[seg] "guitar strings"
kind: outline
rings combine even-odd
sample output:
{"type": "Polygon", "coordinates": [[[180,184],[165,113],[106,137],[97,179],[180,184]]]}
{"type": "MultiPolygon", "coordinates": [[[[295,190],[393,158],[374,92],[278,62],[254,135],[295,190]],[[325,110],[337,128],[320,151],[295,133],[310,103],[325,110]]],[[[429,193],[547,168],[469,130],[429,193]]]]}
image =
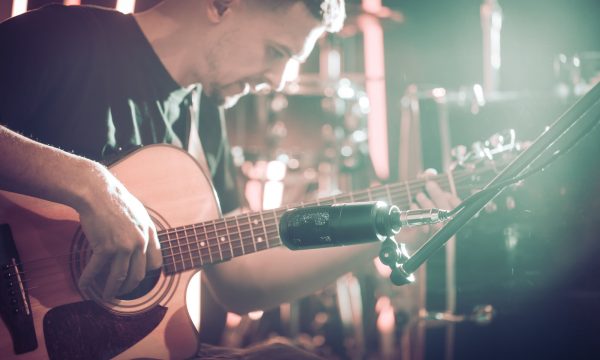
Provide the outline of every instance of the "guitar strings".
{"type": "MultiPolygon", "coordinates": [[[[32,260],[22,264],[27,264],[28,266],[34,263],[40,262],[44,260],[52,260],[56,258],[69,256],[73,255],[70,252],[69,254],[57,255],[59,256],[45,258],[41,259],[32,260]]],[[[174,246],[169,245],[169,246],[160,249],[163,250],[181,249],[185,247],[190,245],[187,243],[185,244],[178,244],[174,246]]],[[[215,253],[212,249],[219,247],[212,244],[206,247],[210,249],[209,252],[210,256],[215,253]]],[[[215,237],[207,237],[204,241],[208,243],[217,240],[219,236],[215,237]]],[[[220,230],[225,230],[227,231],[231,229],[237,229],[237,225],[233,227],[227,227],[220,230]]],[[[169,239],[166,241],[162,241],[161,243],[171,242],[176,241],[181,239],[169,239]]],[[[241,237],[241,246],[247,246],[244,239],[241,237]]],[[[245,231],[246,232],[253,232],[252,228],[245,231]]],[[[246,217],[247,214],[243,214],[238,217],[246,217]]],[[[190,251],[180,253],[185,254],[190,253],[190,251]]],[[[161,232],[161,235],[165,234],[167,232],[161,232]]],[[[174,254],[171,256],[176,256],[180,254],[174,254]]],[[[254,242],[251,246],[254,247],[254,242]]],[[[404,196],[407,194],[401,194],[404,196]]],[[[397,195],[395,192],[394,190],[394,194],[397,195]]],[[[174,231],[170,233],[175,233],[174,231]]],[[[236,245],[236,249],[238,248],[236,245]]],[[[395,197],[397,196],[392,196],[395,197]]],[[[328,200],[323,200],[326,201],[328,200]]],[[[260,224],[263,225],[265,224],[260,224]]],[[[216,231],[215,234],[216,236],[216,231]]]]}
{"type": "MultiPolygon", "coordinates": [[[[28,266],[34,263],[39,262],[45,260],[52,260],[58,258],[72,255],[72,252],[67,254],[57,255],[58,256],[43,258],[33,260],[26,262],[20,264],[23,265],[27,264],[28,266]]],[[[171,250],[175,248],[181,248],[189,245],[189,243],[183,244],[180,243],[172,247],[170,243],[168,247],[161,247],[161,250],[171,250]]],[[[225,233],[224,235],[213,237],[207,237],[203,240],[207,242],[216,240],[217,238],[225,236],[225,233]]],[[[159,241],[163,244],[180,240],[182,240],[178,238],[176,239],[170,239],[159,241]]],[[[393,194],[392,197],[398,196],[395,190],[390,189],[390,193],[393,194]]],[[[237,216],[242,218],[247,217],[248,213],[237,216]]],[[[248,230],[244,230],[244,232],[248,232],[252,233],[254,229],[250,228],[248,230]]],[[[160,236],[164,236],[168,232],[160,232],[160,236]]],[[[242,226],[250,225],[250,223],[243,223],[239,225],[242,226]]],[[[228,231],[229,227],[220,229],[222,231],[228,231]]],[[[176,231],[171,231],[171,234],[178,232],[176,231]]],[[[405,201],[407,196],[402,196],[405,201]]],[[[244,239],[241,239],[242,243],[244,245],[244,239]]],[[[213,223],[217,223],[215,222],[219,220],[214,220],[213,223]]],[[[217,235],[217,231],[215,231],[215,235],[217,235]]],[[[274,220],[269,218],[268,220],[274,220]]],[[[213,233],[212,229],[210,232],[213,233]]]]}
{"type": "MultiPolygon", "coordinates": [[[[158,232],[159,237],[164,236],[175,235],[179,232],[192,229],[203,224],[194,224],[181,227],[173,228],[158,232]]],[[[234,221],[235,218],[239,223],[239,219],[252,217],[257,215],[253,213],[247,213],[238,215],[224,219],[216,219],[205,223],[212,222],[215,226],[217,222],[224,223],[224,220],[234,221]]],[[[340,200],[348,196],[346,193],[339,196],[321,199],[317,202],[309,204],[313,205],[323,204],[327,202],[340,202],[340,200]]],[[[393,189],[403,187],[404,183],[400,184],[395,184],[383,186],[381,187],[389,187],[390,193],[396,195],[397,197],[397,190],[402,190],[404,189],[393,189]]],[[[52,259],[63,256],[70,256],[71,253],[27,261],[27,265],[41,260],[52,259]]],[[[366,190],[364,191],[357,192],[355,197],[359,197],[361,195],[367,195],[370,191],[366,190]]],[[[240,223],[241,226],[251,225],[252,221],[248,218],[248,223],[240,223]]],[[[166,240],[158,240],[162,243],[166,243],[177,239],[168,239],[166,240]]],[[[424,181],[420,180],[415,180],[412,185],[409,181],[411,187],[415,182],[423,185],[424,181]]],[[[282,212],[286,209],[281,208],[279,209],[275,209],[274,211],[282,212]]],[[[287,208],[291,208],[298,205],[288,205],[287,208]]],[[[310,205],[303,203],[299,203],[303,206],[310,205]]],[[[418,191],[420,189],[413,189],[414,191],[418,191]]],[[[224,228],[216,230],[225,230],[224,228]]],[[[348,200],[352,200],[352,198],[348,198],[348,200]]],[[[211,234],[214,230],[210,230],[211,234]]],[[[467,175],[472,176],[472,173],[467,175]]],[[[383,191],[382,189],[377,191],[383,191]]]]}
{"type": "MultiPolygon", "coordinates": [[[[354,198],[358,198],[362,195],[372,195],[374,193],[387,192],[391,198],[408,197],[409,203],[413,202],[405,188],[407,188],[410,194],[421,191],[426,180],[433,180],[436,178],[441,187],[448,186],[448,179],[439,175],[425,180],[420,179],[370,188],[351,194],[345,194],[335,197],[330,197],[322,199],[315,203],[311,203],[312,206],[326,202],[337,202],[346,197],[350,200],[354,198]]],[[[229,247],[232,252],[232,258],[234,254],[233,250],[242,249],[242,254],[244,246],[249,247],[241,236],[239,241],[234,241],[240,244],[234,246],[231,240],[219,243],[218,240],[226,235],[221,236],[209,237],[203,240],[207,243],[214,242],[204,248],[206,254],[202,255],[200,248],[192,250],[184,251],[170,255],[175,261],[167,265],[184,265],[188,262],[193,260],[187,259],[183,259],[183,255],[189,255],[193,253],[200,254],[200,262],[210,260],[209,264],[215,263],[214,258],[224,261],[230,259],[223,257],[221,246],[229,247]],[[175,260],[175,256],[182,257],[180,260],[175,260]]],[[[19,264],[29,266],[35,263],[41,264],[44,261],[50,261],[58,258],[69,257],[74,253],[69,253],[56,256],[27,261],[19,264]]],[[[457,184],[460,180],[477,175],[472,172],[454,173],[454,179],[457,184]]],[[[278,229],[266,232],[260,232],[268,236],[274,234],[277,238],[278,243],[274,244],[267,243],[266,249],[281,245],[278,235],[278,229]]],[[[181,231],[185,231],[186,227],[178,227],[159,232],[159,237],[176,233],[181,231]]],[[[185,247],[189,247],[189,243],[172,245],[160,249],[161,251],[177,249],[181,250],[185,247]]],[[[242,214],[225,219],[232,221],[234,217],[237,222],[240,218],[250,218],[254,214],[242,214]]],[[[35,279],[36,280],[59,274],[63,274],[63,272],[56,272],[54,273],[44,273],[44,276],[40,276],[35,279]]],[[[218,230],[240,230],[238,225],[234,226],[228,226],[218,230]]],[[[456,189],[460,189],[459,193],[465,190],[473,189],[471,186],[461,186],[456,189]]],[[[168,239],[160,242],[163,244],[173,242],[182,239],[168,239]]],[[[218,222],[227,223],[222,219],[217,219],[212,221],[214,226],[218,222]]],[[[25,269],[27,271],[40,270],[45,267],[41,267],[25,269]]],[[[26,279],[26,274],[22,272],[19,273],[25,278],[24,282],[30,281],[34,279],[26,279]]],[[[284,212],[285,208],[273,209],[273,212],[284,212]]],[[[251,233],[254,231],[250,228],[247,232],[251,233]]],[[[255,248],[254,242],[250,247],[255,248]]],[[[187,226],[199,226],[197,224],[187,226]]],[[[92,251],[86,250],[86,254],[92,251]]],[[[68,264],[73,263],[70,260],[68,264]]],[[[236,254],[235,257],[240,256],[236,254]]],[[[293,207],[293,205],[287,207],[293,207]]]]}
{"type": "MultiPolygon", "coordinates": [[[[204,261],[201,259],[210,258],[210,263],[216,263],[228,260],[231,258],[223,257],[223,252],[219,246],[218,237],[205,239],[206,242],[214,242],[206,248],[209,251],[203,256],[205,257],[195,258],[204,261]],[[213,261],[216,257],[219,261],[213,261]]],[[[163,264],[163,268],[167,265],[180,265],[185,266],[187,262],[191,261],[194,266],[193,260],[184,258],[181,256],[199,252],[196,250],[192,251],[183,251],[178,254],[170,256],[173,258],[177,256],[182,258],[174,261],[173,263],[163,264]]],[[[34,279],[27,279],[25,272],[20,272],[24,278],[22,282],[26,283],[32,280],[36,281],[58,275],[64,275],[64,272],[45,273],[43,276],[39,276],[34,279]]],[[[277,229],[266,232],[267,237],[268,236],[272,235],[277,242],[276,244],[269,244],[264,250],[282,245],[278,236],[278,229],[277,229]]],[[[230,240],[224,243],[237,250],[242,248],[244,244],[235,245],[234,247],[230,240]]],[[[52,260],[56,258],[69,256],[72,254],[64,254],[58,256],[46,258],[46,260],[52,260]]],[[[473,187],[465,186],[461,186],[456,188],[461,190],[459,192],[470,189],[473,187]]],[[[31,286],[27,286],[27,290],[38,286],[41,284],[31,284],[31,286]]],[[[23,263],[24,264],[30,264],[33,262],[38,262],[42,259],[37,259],[32,261],[23,263]]],[[[189,245],[186,244],[172,247],[169,248],[181,248],[189,245]]],[[[44,268],[42,267],[34,268],[33,269],[38,271],[44,268]]],[[[34,271],[28,268],[26,272],[32,272],[34,271]]],[[[72,263],[74,261],[69,261],[68,264],[72,263]]],[[[206,264],[200,264],[200,267],[204,265],[206,264]]],[[[397,192],[393,194],[397,196],[397,192]]],[[[406,199],[408,197],[402,196],[406,199]]],[[[235,255],[236,257],[241,255],[235,255]]]]}
{"type": "MultiPolygon", "coordinates": [[[[373,188],[369,188],[351,193],[346,193],[335,196],[327,197],[320,199],[315,202],[311,202],[310,205],[321,205],[330,202],[341,202],[341,198],[346,198],[350,201],[354,201],[355,197],[371,196],[373,191],[380,192],[385,192],[387,187],[390,191],[404,190],[408,184],[410,188],[411,193],[419,191],[427,180],[434,180],[442,185],[449,186],[449,181],[446,174],[431,176],[429,179],[416,179],[404,182],[397,183],[379,186],[373,188]],[[414,185],[418,185],[415,190],[414,185]]],[[[458,182],[458,181],[478,175],[479,172],[487,171],[491,170],[488,168],[472,171],[474,172],[464,171],[454,173],[454,180],[458,182]]],[[[199,224],[193,224],[195,225],[190,225],[173,228],[164,231],[159,235],[171,235],[181,231],[185,231],[188,228],[199,224]]],[[[307,206],[308,204],[303,202],[298,204],[291,204],[283,208],[273,209],[276,211],[284,211],[290,208],[297,207],[298,205],[307,206]]],[[[231,217],[229,219],[246,217],[256,215],[255,213],[249,213],[247,214],[242,214],[231,217]]],[[[213,221],[221,221],[224,219],[217,219],[213,221]]]]}

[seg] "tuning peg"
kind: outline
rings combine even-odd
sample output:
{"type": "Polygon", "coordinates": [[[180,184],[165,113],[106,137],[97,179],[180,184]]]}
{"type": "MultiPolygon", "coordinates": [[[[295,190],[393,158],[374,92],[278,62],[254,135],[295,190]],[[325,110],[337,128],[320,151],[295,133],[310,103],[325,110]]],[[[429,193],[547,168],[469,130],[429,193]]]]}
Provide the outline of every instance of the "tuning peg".
{"type": "Polygon", "coordinates": [[[468,153],[467,148],[467,147],[463,145],[459,145],[451,149],[451,155],[455,160],[458,164],[463,164],[467,158],[468,153]]]}

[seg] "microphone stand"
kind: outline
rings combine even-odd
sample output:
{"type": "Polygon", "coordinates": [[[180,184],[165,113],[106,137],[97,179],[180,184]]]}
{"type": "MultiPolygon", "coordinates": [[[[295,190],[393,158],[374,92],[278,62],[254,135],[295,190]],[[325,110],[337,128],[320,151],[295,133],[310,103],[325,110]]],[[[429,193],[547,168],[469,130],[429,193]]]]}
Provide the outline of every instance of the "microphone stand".
{"type": "Polygon", "coordinates": [[[392,268],[391,281],[396,285],[404,285],[414,281],[413,272],[420,266],[436,251],[440,248],[490,201],[506,188],[497,185],[521,175],[535,164],[547,160],[560,152],[566,152],[580,139],[600,122],[600,84],[596,84],[588,93],[574,104],[543,133],[539,136],[531,146],[514,160],[489,183],[482,191],[488,190],[485,194],[463,208],[444,226],[438,231],[411,256],[407,254],[403,245],[398,246],[393,239],[389,238],[384,241],[380,255],[382,262],[392,268]]]}

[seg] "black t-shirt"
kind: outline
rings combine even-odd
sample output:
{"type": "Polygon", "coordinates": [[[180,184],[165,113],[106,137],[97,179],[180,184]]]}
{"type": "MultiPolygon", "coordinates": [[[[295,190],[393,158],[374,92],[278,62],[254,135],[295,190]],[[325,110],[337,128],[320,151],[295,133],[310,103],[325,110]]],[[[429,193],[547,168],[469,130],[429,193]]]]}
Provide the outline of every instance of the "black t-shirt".
{"type": "MultiPolygon", "coordinates": [[[[143,145],[165,143],[186,147],[189,136],[190,100],[193,93],[180,87],[168,73],[132,17],[112,10],[95,7],[81,7],[50,5],[0,23],[0,123],[33,139],[99,161],[108,161],[123,152],[143,145]]],[[[228,146],[222,130],[222,111],[203,96],[200,109],[199,131],[223,212],[235,209],[239,204],[228,146]]]]}

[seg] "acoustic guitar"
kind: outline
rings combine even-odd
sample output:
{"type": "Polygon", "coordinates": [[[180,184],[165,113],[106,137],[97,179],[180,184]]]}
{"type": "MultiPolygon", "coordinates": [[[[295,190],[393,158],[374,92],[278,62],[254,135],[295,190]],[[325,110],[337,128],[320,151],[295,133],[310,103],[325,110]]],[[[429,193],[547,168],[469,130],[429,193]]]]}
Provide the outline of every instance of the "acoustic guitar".
{"type": "MultiPolygon", "coordinates": [[[[200,269],[204,266],[279,246],[278,219],[285,212],[285,208],[222,218],[218,202],[210,181],[192,157],[180,149],[166,145],[152,145],[140,149],[110,166],[110,170],[146,207],[157,227],[163,259],[163,268],[148,275],[141,285],[131,293],[110,301],[102,301],[100,286],[95,286],[84,294],[78,288],[77,281],[92,253],[81,230],[77,213],[67,206],[9,192],[0,192],[0,311],[3,319],[0,325],[0,359],[128,359],[141,358],[174,359],[189,358],[197,352],[200,321],[200,269]]],[[[373,187],[365,190],[319,200],[313,205],[379,200],[407,208],[414,195],[424,187],[422,180],[373,187]]],[[[454,186],[460,194],[474,189],[484,174],[494,172],[493,166],[481,169],[458,171],[451,175],[440,175],[436,179],[447,191],[454,186]]]]}

